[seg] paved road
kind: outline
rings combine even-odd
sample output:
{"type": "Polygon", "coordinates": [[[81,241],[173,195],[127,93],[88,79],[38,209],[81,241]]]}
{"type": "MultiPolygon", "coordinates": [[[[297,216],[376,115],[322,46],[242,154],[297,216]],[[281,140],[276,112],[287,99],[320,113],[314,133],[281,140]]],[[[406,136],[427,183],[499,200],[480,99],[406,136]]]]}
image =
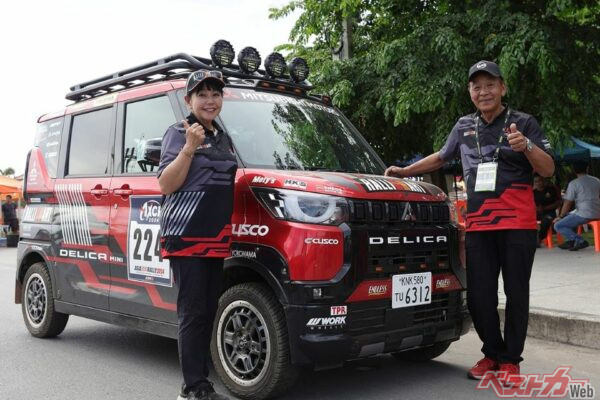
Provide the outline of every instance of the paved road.
{"type": "MultiPolygon", "coordinates": [[[[58,338],[42,340],[31,337],[27,332],[21,318],[20,307],[13,304],[15,250],[0,248],[0,400],[40,399],[51,400],[87,399],[161,399],[174,400],[180,383],[176,341],[72,316],[65,331],[58,338]]],[[[465,371],[479,356],[479,342],[475,334],[469,333],[435,361],[423,364],[402,363],[387,355],[350,363],[339,369],[317,372],[306,371],[296,386],[284,399],[437,399],[497,399],[491,390],[476,390],[476,382],[466,379],[465,371]]],[[[571,375],[578,379],[589,379],[596,390],[600,390],[600,351],[530,339],[527,343],[523,373],[551,373],[559,365],[573,365],[571,375]]]]}

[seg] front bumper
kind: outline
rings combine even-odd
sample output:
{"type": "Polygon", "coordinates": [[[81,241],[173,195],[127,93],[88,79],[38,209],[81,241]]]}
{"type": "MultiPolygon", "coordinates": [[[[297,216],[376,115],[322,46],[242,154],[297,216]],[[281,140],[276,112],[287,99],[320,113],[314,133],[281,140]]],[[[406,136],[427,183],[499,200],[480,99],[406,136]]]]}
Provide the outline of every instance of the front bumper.
{"type": "Polygon", "coordinates": [[[315,364],[316,368],[341,365],[344,361],[372,356],[378,354],[407,350],[430,345],[440,342],[457,340],[468,331],[471,325],[471,320],[460,291],[434,296],[432,304],[408,308],[392,309],[390,300],[382,300],[348,304],[346,316],[331,316],[331,306],[303,306],[289,305],[285,307],[291,343],[292,362],[296,364],[315,364]]]}

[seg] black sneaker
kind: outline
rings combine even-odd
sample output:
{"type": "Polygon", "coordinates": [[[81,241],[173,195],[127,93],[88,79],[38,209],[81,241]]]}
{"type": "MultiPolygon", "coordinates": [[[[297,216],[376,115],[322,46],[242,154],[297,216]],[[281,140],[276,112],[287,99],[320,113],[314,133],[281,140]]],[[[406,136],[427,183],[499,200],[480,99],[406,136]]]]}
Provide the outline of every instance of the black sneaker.
{"type": "Polygon", "coordinates": [[[229,397],[216,393],[211,382],[209,385],[203,387],[203,388],[195,390],[189,390],[183,385],[177,400],[230,400],[229,397]]]}
{"type": "Polygon", "coordinates": [[[573,247],[569,248],[569,251],[576,251],[585,248],[589,246],[589,243],[586,241],[584,240],[581,242],[576,243],[573,247]]]}
{"type": "Polygon", "coordinates": [[[561,249],[567,250],[571,249],[574,245],[575,244],[574,241],[565,241],[565,242],[557,246],[561,249]]]}

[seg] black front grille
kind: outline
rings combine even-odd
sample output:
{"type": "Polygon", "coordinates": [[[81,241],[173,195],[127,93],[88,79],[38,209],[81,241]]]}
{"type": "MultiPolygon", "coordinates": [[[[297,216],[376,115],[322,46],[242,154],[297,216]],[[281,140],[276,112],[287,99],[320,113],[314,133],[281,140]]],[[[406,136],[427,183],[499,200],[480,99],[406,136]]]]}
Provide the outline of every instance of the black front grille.
{"type": "Polygon", "coordinates": [[[455,301],[450,305],[450,293],[433,294],[431,303],[419,306],[393,309],[391,306],[391,299],[350,304],[349,311],[349,333],[354,334],[364,334],[389,330],[403,329],[423,325],[444,322],[454,317],[458,310],[459,303],[455,301]]]}
{"type": "Polygon", "coordinates": [[[437,202],[414,202],[384,201],[350,200],[350,218],[351,222],[360,223],[367,223],[371,222],[380,223],[396,223],[405,222],[421,224],[442,224],[449,223],[450,219],[449,208],[445,203],[437,202]]]}
{"type": "Polygon", "coordinates": [[[426,251],[420,251],[406,252],[391,256],[379,256],[369,255],[366,279],[380,279],[401,273],[413,273],[430,271],[435,274],[447,272],[451,269],[448,254],[448,250],[445,248],[426,251]]]}
{"type": "Polygon", "coordinates": [[[413,325],[433,323],[446,321],[448,314],[449,296],[446,292],[445,294],[433,295],[431,304],[429,304],[418,306],[414,308],[413,319],[413,325]]]}

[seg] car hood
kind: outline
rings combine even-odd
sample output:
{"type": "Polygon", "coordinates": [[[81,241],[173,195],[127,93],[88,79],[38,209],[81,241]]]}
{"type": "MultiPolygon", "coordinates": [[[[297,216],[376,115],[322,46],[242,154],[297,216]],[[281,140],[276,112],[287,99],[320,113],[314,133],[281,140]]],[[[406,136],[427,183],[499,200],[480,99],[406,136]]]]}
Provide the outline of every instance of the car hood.
{"type": "Polygon", "coordinates": [[[244,169],[244,178],[251,187],[269,187],[303,191],[354,198],[369,199],[415,201],[446,201],[446,194],[436,186],[428,183],[411,180],[375,175],[355,173],[317,171],[298,171],[254,169],[244,169]]]}

